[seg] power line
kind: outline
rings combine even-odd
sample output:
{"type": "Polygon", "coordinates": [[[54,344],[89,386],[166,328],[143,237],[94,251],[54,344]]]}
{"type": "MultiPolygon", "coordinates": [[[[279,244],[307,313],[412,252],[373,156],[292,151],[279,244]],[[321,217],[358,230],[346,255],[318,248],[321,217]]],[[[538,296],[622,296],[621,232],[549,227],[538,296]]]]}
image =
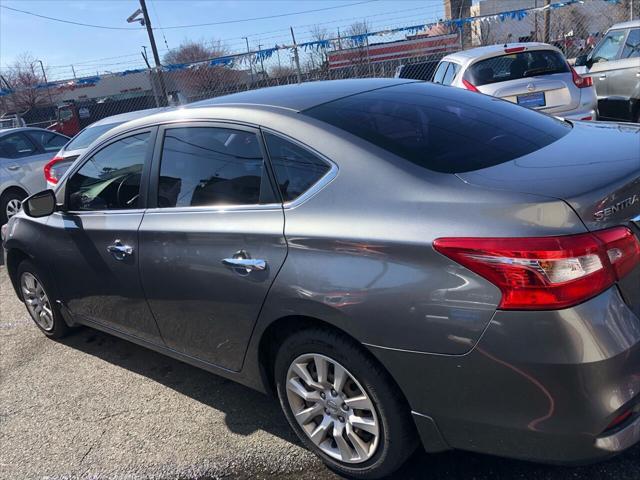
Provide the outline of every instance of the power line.
{"type": "Polygon", "coordinates": [[[161,27],[156,27],[156,29],[161,30],[188,28],[219,25],[226,24],[241,23],[268,19],[279,18],[323,11],[331,10],[379,1],[380,0],[366,0],[343,5],[327,7],[317,9],[295,12],[260,17],[256,17],[244,19],[239,19],[216,22],[198,24],[180,25],[161,27]]]}
{"type": "Polygon", "coordinates": [[[53,21],[87,27],[104,29],[115,30],[142,30],[138,27],[117,27],[101,25],[89,24],[47,16],[11,7],[4,5],[0,5],[0,7],[9,10],[26,14],[45,19],[53,21]]]}

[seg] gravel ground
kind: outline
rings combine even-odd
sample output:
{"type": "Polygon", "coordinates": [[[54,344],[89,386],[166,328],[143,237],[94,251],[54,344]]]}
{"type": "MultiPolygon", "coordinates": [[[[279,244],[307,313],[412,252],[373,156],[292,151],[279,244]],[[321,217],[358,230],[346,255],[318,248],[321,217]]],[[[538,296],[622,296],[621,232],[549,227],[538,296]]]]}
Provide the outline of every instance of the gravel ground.
{"type": "MultiPolygon", "coordinates": [[[[80,329],[62,341],[52,341],[40,334],[12,290],[4,267],[0,267],[0,479],[46,478],[51,479],[201,479],[227,477],[234,478],[331,479],[337,478],[299,444],[290,431],[276,401],[236,384],[114,337],[86,328],[80,329]]],[[[591,467],[569,468],[539,465],[461,452],[427,455],[418,451],[396,478],[404,479],[495,479],[499,478],[564,479],[640,479],[640,446],[612,460],[591,467]]]]}

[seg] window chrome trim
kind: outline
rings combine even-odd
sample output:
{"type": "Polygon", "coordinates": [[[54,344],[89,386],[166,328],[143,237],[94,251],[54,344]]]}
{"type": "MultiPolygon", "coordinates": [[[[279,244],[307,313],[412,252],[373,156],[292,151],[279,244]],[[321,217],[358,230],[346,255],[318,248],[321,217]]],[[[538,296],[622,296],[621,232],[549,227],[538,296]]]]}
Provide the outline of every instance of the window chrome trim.
{"type": "Polygon", "coordinates": [[[216,205],[169,207],[159,207],[149,208],[145,210],[145,215],[149,214],[168,213],[221,213],[243,211],[247,211],[282,210],[282,205],[279,203],[272,203],[268,204],[231,205],[216,205]]]}
{"type": "MultiPolygon", "coordinates": [[[[282,207],[286,210],[296,208],[317,194],[333,181],[337,177],[339,169],[337,164],[313,148],[305,144],[300,141],[280,132],[267,128],[260,127],[263,134],[263,142],[267,150],[267,154],[271,164],[271,157],[268,150],[268,146],[264,137],[264,133],[268,133],[280,137],[289,142],[303,149],[308,151],[323,161],[329,166],[329,170],[304,192],[294,200],[282,203],[282,207]]],[[[279,189],[279,187],[276,180],[276,188],[279,189]]]]}

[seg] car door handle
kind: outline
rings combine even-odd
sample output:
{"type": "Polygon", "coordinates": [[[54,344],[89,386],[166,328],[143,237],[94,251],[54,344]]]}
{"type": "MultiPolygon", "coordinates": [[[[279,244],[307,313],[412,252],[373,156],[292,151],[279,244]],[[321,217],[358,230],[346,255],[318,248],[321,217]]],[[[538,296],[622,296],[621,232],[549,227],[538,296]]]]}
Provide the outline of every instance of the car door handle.
{"type": "Polygon", "coordinates": [[[636,77],[640,77],[640,72],[637,72],[636,75],[636,77]]]}
{"type": "Polygon", "coordinates": [[[7,169],[13,171],[19,170],[21,166],[13,164],[8,166],[7,165],[7,169]]]}
{"type": "Polygon", "coordinates": [[[600,75],[599,78],[601,80],[603,80],[607,78],[607,75],[600,75]]]}
{"type": "Polygon", "coordinates": [[[118,238],[112,245],[107,246],[107,251],[113,255],[115,259],[119,260],[123,260],[124,258],[133,254],[133,247],[122,243],[118,238]]]}
{"type": "Polygon", "coordinates": [[[241,268],[246,269],[247,272],[252,271],[261,271],[265,270],[267,265],[266,261],[261,259],[241,258],[226,258],[222,260],[223,265],[230,266],[236,268],[241,268]]]}

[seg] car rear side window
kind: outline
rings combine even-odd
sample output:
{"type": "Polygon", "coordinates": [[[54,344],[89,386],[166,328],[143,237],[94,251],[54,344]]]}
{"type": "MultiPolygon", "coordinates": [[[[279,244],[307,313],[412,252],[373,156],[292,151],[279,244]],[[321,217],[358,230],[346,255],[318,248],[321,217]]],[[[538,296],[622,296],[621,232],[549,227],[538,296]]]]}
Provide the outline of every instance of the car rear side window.
{"type": "Polygon", "coordinates": [[[422,167],[445,173],[458,173],[476,170],[499,164],[522,156],[544,147],[564,136],[571,130],[570,124],[496,98],[458,89],[448,88],[426,83],[412,83],[375,90],[329,102],[307,110],[302,113],[331,124],[422,167]]]}
{"type": "Polygon", "coordinates": [[[553,50],[534,50],[503,55],[476,62],[465,71],[464,78],[474,85],[479,86],[500,82],[520,79],[534,76],[569,72],[569,66],[561,54],[553,50]]]}
{"type": "Polygon", "coordinates": [[[309,151],[279,136],[268,133],[264,133],[265,141],[280,191],[284,202],[288,202],[294,200],[304,193],[322,178],[331,169],[328,164],[309,151]]]}
{"type": "Polygon", "coordinates": [[[455,78],[460,69],[460,65],[459,65],[455,63],[450,63],[442,81],[442,84],[447,85],[451,85],[451,84],[455,78]]]}
{"type": "Polygon", "coordinates": [[[15,133],[0,138],[0,157],[10,158],[14,159],[34,155],[37,153],[36,148],[22,133],[15,133]]]}
{"type": "Polygon", "coordinates": [[[157,199],[159,208],[176,207],[230,205],[253,205],[261,203],[261,188],[271,189],[265,172],[263,156],[257,136],[251,132],[233,129],[210,127],[184,127],[167,129],[164,138],[157,199]]]}
{"type": "Polygon", "coordinates": [[[640,28],[636,28],[630,30],[626,39],[621,56],[622,59],[635,58],[640,57],[640,28]]]}
{"type": "Polygon", "coordinates": [[[442,61],[437,67],[434,74],[432,82],[436,83],[442,83],[446,72],[449,65],[449,62],[445,61],[442,61]]]}
{"type": "Polygon", "coordinates": [[[140,199],[139,193],[144,162],[150,137],[150,133],[142,133],[118,140],[101,149],[87,160],[80,169],[71,175],[66,185],[66,190],[68,197],[68,206],[71,211],[117,210],[138,208],[140,199]]]}
{"type": "Polygon", "coordinates": [[[45,152],[56,152],[66,144],[70,140],[66,137],[55,133],[44,131],[29,131],[27,133],[32,140],[37,143],[41,145],[45,152]]]}

